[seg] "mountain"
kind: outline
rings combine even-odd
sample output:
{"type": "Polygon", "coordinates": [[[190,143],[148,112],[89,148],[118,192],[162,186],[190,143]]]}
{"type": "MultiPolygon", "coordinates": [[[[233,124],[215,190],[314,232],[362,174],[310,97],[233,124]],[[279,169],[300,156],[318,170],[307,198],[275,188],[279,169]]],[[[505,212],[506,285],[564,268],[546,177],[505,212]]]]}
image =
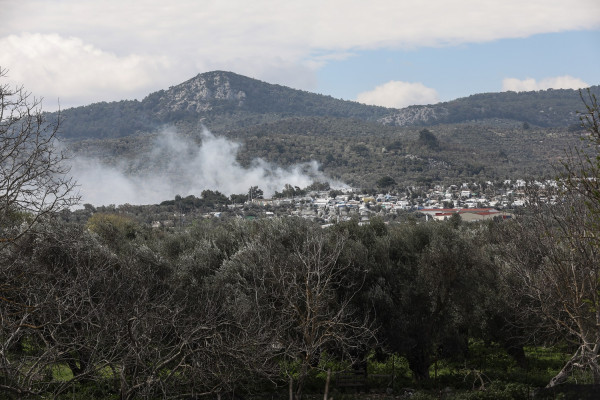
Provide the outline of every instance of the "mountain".
{"type": "MultiPolygon", "coordinates": [[[[400,185],[442,182],[454,184],[471,180],[494,181],[531,177],[548,178],[555,176],[555,168],[565,156],[565,150],[580,145],[577,110],[585,107],[577,90],[551,90],[521,93],[485,93],[438,104],[395,109],[370,106],[271,84],[228,72],[217,71],[199,75],[179,85],[150,94],[142,100],[99,103],[62,111],[61,134],[74,155],[96,160],[106,165],[117,166],[133,176],[166,168],[177,156],[162,153],[164,126],[174,126],[177,132],[191,144],[186,152],[194,152],[203,141],[199,128],[200,122],[218,136],[230,141],[236,161],[243,168],[254,168],[257,159],[285,168],[316,161],[320,171],[330,177],[357,187],[368,188],[383,178],[390,177],[400,185]],[[435,146],[430,143],[422,138],[431,138],[435,146]]],[[[600,87],[596,86],[590,90],[600,96],[600,87]]]]}
{"type": "Polygon", "coordinates": [[[60,114],[63,119],[61,134],[64,138],[77,139],[95,138],[100,139],[121,137],[142,132],[150,132],[165,124],[196,123],[202,121],[214,131],[250,126],[293,116],[328,116],[377,121],[395,110],[382,107],[370,106],[354,102],[335,99],[331,97],[271,84],[229,72],[215,71],[197,75],[197,76],[176,86],[150,94],[141,101],[104,102],[65,110],[60,114]]]}
{"type": "MultiPolygon", "coordinates": [[[[270,123],[293,117],[322,117],[347,118],[394,126],[429,126],[442,123],[457,123],[499,119],[531,124],[540,127],[566,127],[578,123],[576,111],[583,106],[577,90],[553,90],[518,93],[511,92],[479,94],[447,102],[423,106],[413,106],[399,110],[362,104],[271,84],[226,71],[215,71],[201,74],[181,84],[149,94],[142,101],[130,100],[109,103],[105,102],[63,110],[61,132],[62,137],[70,139],[102,139],[123,137],[139,133],[149,133],[166,124],[197,126],[200,121],[217,133],[270,123]]],[[[591,91],[600,95],[600,87],[594,86],[591,91]]]]}
{"type": "Polygon", "coordinates": [[[368,106],[359,103],[335,99],[331,97],[293,89],[283,86],[270,84],[229,72],[217,71],[199,75],[166,91],[161,91],[151,94],[142,101],[145,107],[149,107],[153,112],[162,117],[172,118],[175,114],[195,116],[199,115],[224,114],[240,112],[259,114],[274,114],[301,116],[326,116],[355,118],[369,120],[388,114],[390,110],[382,107],[368,106]]]}

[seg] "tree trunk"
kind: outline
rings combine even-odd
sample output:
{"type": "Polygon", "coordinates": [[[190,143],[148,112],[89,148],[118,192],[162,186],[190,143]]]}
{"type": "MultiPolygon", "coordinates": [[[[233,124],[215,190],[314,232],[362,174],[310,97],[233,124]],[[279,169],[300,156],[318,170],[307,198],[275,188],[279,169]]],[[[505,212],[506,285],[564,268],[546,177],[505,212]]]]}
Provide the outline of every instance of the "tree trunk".
{"type": "Polygon", "coordinates": [[[308,374],[308,364],[307,362],[303,362],[302,367],[297,380],[297,386],[295,396],[295,400],[301,400],[303,392],[303,388],[306,378],[308,374]]]}
{"type": "Polygon", "coordinates": [[[518,366],[524,369],[527,368],[528,363],[524,349],[522,345],[513,344],[509,342],[504,343],[504,347],[506,351],[516,362],[518,366]]]}
{"type": "Polygon", "coordinates": [[[592,370],[593,376],[594,385],[600,385],[600,370],[597,368],[600,366],[596,366],[596,368],[592,370]]]}
{"type": "Polygon", "coordinates": [[[573,356],[565,365],[559,372],[559,373],[552,378],[546,387],[547,388],[552,388],[556,386],[565,382],[571,373],[576,356],[573,356]]]}
{"type": "Polygon", "coordinates": [[[326,382],[325,387],[324,396],[323,400],[328,400],[328,396],[330,380],[331,376],[331,370],[330,367],[327,371],[326,382]]]}
{"type": "Polygon", "coordinates": [[[580,346],[559,372],[551,379],[546,388],[552,388],[556,386],[565,382],[571,373],[576,363],[578,363],[585,366],[583,358],[584,358],[583,353],[585,352],[585,348],[582,346],[580,346]]]}
{"type": "Polygon", "coordinates": [[[431,361],[429,357],[421,351],[416,351],[406,356],[409,364],[409,367],[416,381],[424,381],[430,379],[429,372],[429,368],[431,364],[431,361]]]}
{"type": "Polygon", "coordinates": [[[581,345],[571,358],[567,362],[558,374],[551,379],[546,388],[551,388],[563,383],[567,380],[574,368],[585,369],[591,369],[595,382],[600,379],[600,366],[598,365],[596,349],[591,350],[585,345],[581,345]]]}

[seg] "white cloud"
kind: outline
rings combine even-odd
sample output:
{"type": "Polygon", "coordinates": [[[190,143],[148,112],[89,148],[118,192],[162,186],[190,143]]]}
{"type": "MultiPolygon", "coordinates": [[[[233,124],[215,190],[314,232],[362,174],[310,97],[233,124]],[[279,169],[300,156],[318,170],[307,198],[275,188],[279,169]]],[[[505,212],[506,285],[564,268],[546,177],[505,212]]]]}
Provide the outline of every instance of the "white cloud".
{"type": "Polygon", "coordinates": [[[364,92],[357,95],[357,101],[365,104],[383,106],[393,108],[402,108],[411,105],[417,105],[431,104],[439,102],[439,96],[435,89],[429,88],[420,83],[414,83],[398,81],[391,81],[379,86],[372,91],[364,92]]]}
{"type": "Polygon", "coordinates": [[[18,83],[26,82],[27,90],[46,98],[44,104],[46,110],[55,109],[59,99],[64,108],[92,97],[95,101],[112,100],[115,92],[121,92],[147,94],[147,88],[170,66],[166,59],[147,57],[135,54],[120,57],[113,53],[103,51],[77,38],[67,38],[54,34],[24,34],[22,35],[11,35],[0,39],[0,65],[8,69],[8,77],[11,82],[18,83]]]}
{"type": "Polygon", "coordinates": [[[173,0],[166,3],[161,0],[106,0],[99,2],[72,0],[23,0],[3,7],[4,17],[0,35],[25,31],[54,32],[67,36],[76,36],[102,47],[151,48],[168,42],[175,47],[200,50],[221,48],[219,52],[244,53],[259,56],[252,51],[259,47],[267,51],[270,46],[284,58],[293,55],[305,56],[307,50],[332,49],[378,48],[384,46],[416,46],[471,42],[480,42],[509,37],[521,37],[544,32],[556,32],[565,30],[598,28],[600,24],[600,4],[595,0],[527,0],[507,0],[500,2],[493,0],[430,0],[425,4],[420,1],[373,0],[366,4],[361,0],[305,0],[301,2],[285,2],[270,0],[254,0],[250,6],[246,0],[232,0],[217,2],[199,2],[195,0],[173,0]]]}
{"type": "Polygon", "coordinates": [[[502,91],[514,91],[518,92],[525,91],[531,91],[544,90],[552,88],[555,89],[577,89],[589,87],[590,85],[582,80],[568,75],[545,78],[539,81],[535,79],[531,78],[520,80],[516,78],[505,78],[503,81],[502,91]]]}
{"type": "Polygon", "coordinates": [[[367,3],[362,0],[306,0],[293,2],[268,0],[245,1],[241,0],[214,1],[180,0],[108,0],[100,1],[62,0],[30,0],[12,1],[0,0],[3,17],[0,27],[0,65],[7,68],[33,91],[32,82],[47,80],[42,94],[47,98],[61,97],[64,102],[96,101],[109,95],[113,99],[136,96],[167,85],[180,83],[198,73],[214,69],[226,69],[268,81],[309,90],[315,86],[315,71],[333,58],[345,57],[360,50],[411,48],[491,41],[504,38],[519,38],[541,33],[600,28],[600,3],[596,0],[503,0],[437,0],[421,1],[373,0],[367,3]]]}

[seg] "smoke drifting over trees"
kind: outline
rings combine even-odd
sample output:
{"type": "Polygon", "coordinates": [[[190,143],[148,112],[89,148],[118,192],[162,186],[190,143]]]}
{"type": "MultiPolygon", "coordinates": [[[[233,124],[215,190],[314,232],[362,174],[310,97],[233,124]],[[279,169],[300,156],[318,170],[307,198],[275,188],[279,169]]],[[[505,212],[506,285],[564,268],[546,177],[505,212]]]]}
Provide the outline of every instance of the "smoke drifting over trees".
{"type": "Polygon", "coordinates": [[[185,195],[192,194],[199,195],[204,189],[217,190],[227,195],[246,192],[250,186],[259,186],[268,197],[288,184],[304,188],[316,180],[334,183],[319,170],[319,164],[315,161],[293,165],[288,168],[279,167],[260,158],[254,159],[247,168],[238,162],[236,157],[242,145],[223,137],[216,137],[205,127],[196,138],[185,137],[177,132],[175,128],[168,128],[159,133],[150,150],[139,153],[134,159],[118,165],[109,165],[99,159],[82,156],[75,157],[72,161],[72,174],[81,186],[82,202],[98,205],[107,204],[145,204],[156,203],[173,197],[177,194],[185,195]]]}

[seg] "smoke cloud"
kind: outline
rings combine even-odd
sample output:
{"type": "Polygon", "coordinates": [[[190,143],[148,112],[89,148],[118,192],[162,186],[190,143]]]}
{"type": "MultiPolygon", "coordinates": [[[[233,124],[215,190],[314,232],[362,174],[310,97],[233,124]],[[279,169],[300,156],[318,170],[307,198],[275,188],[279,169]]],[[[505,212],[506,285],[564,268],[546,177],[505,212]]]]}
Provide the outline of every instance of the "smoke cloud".
{"type": "Polygon", "coordinates": [[[265,197],[269,197],[276,191],[281,191],[286,184],[303,188],[315,181],[329,182],[332,187],[346,186],[338,182],[334,182],[320,171],[318,162],[313,161],[284,168],[261,159],[254,159],[249,167],[242,166],[236,158],[242,144],[221,137],[217,137],[204,128],[201,133],[201,143],[179,134],[173,127],[162,131],[157,137],[150,151],[137,155],[135,159],[119,165],[108,165],[99,159],[79,156],[72,159],[71,173],[80,185],[81,203],[89,203],[95,206],[113,204],[156,204],[173,198],[178,194],[184,196],[191,195],[200,196],[203,190],[218,191],[226,195],[237,193],[247,193],[250,186],[257,186],[264,191],[265,197]]]}

